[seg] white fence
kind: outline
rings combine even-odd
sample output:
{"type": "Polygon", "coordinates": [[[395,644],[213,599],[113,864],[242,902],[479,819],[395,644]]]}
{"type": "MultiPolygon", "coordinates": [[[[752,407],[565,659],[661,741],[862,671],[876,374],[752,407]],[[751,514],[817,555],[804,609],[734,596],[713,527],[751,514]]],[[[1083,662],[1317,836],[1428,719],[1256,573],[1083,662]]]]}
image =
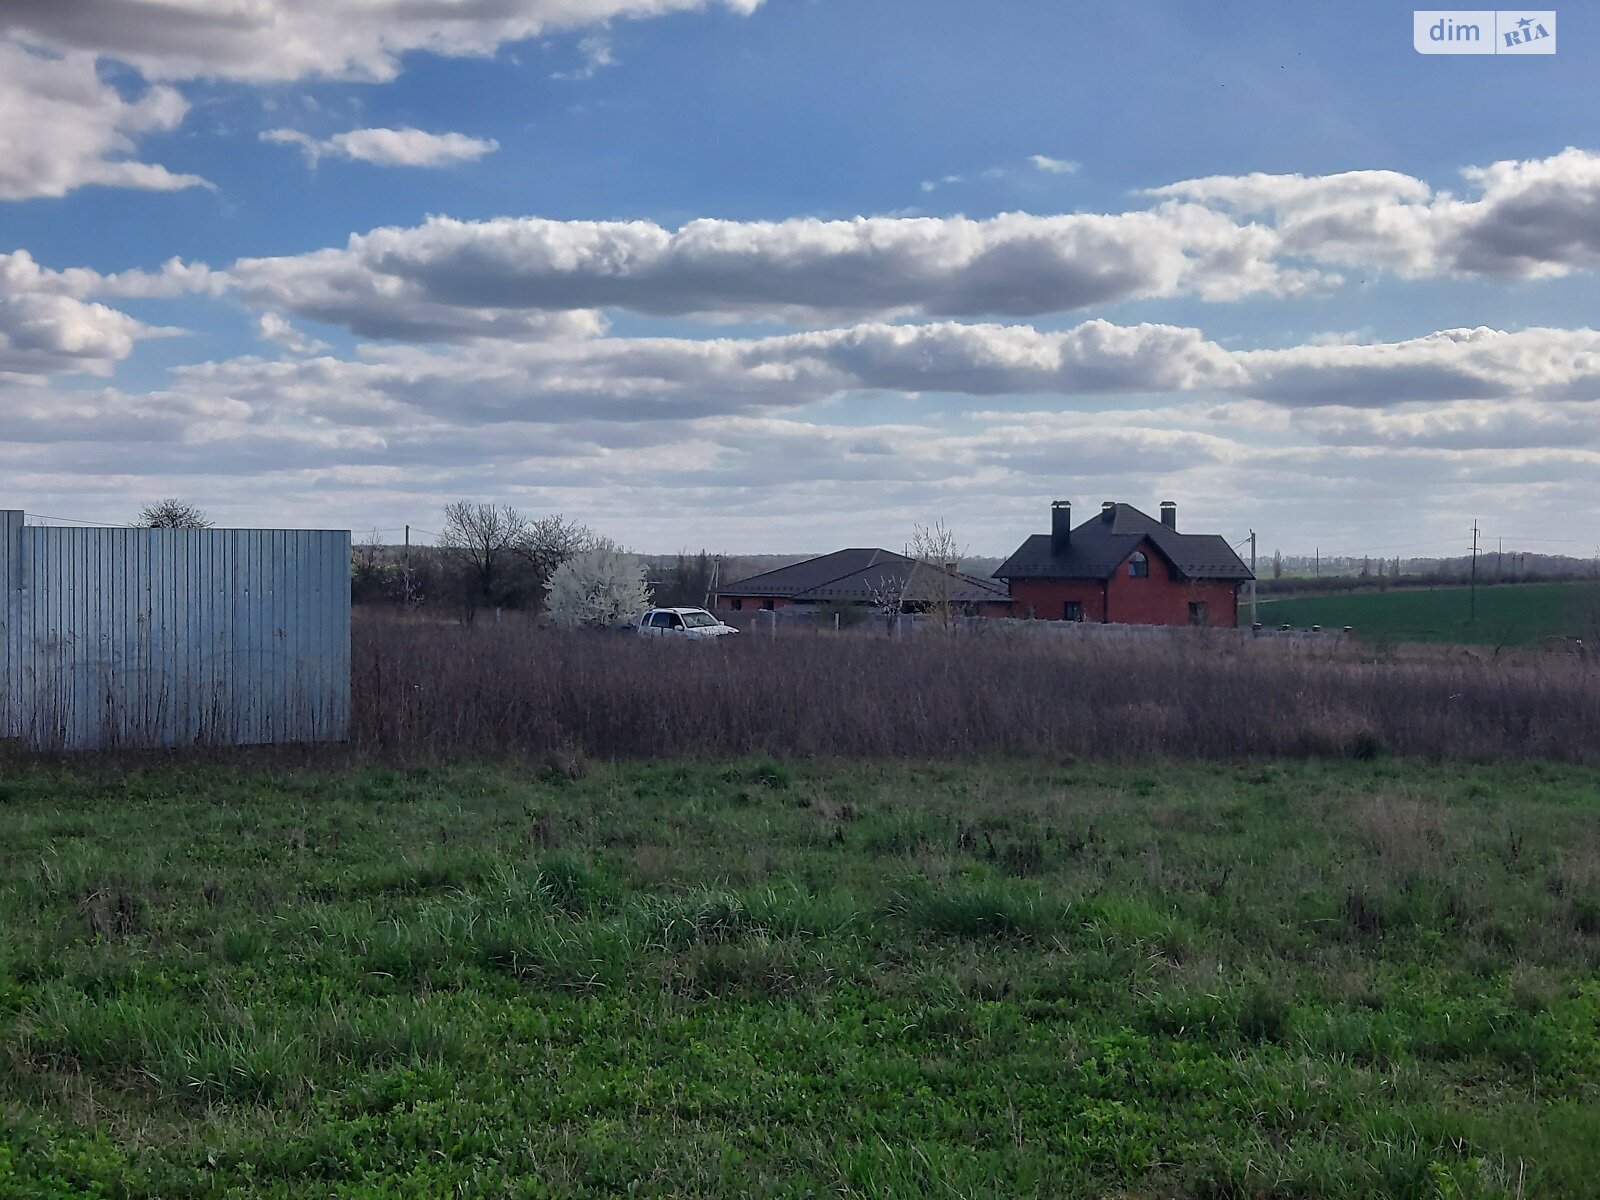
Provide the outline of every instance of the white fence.
{"type": "Polygon", "coordinates": [[[0,735],[48,749],[341,740],[348,735],[350,678],[349,535],[348,531],[87,529],[26,526],[21,511],[0,512],[0,735]]]}

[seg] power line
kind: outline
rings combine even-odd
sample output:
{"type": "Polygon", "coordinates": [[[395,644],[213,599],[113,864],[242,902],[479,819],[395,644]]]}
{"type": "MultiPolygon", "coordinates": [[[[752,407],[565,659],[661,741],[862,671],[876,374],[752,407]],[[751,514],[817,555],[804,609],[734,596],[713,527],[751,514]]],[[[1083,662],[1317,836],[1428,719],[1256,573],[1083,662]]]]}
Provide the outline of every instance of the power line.
{"type": "Polygon", "coordinates": [[[127,522],[115,523],[79,518],[56,516],[38,513],[27,513],[26,515],[44,520],[58,521],[75,524],[90,525],[111,528],[130,528],[127,522]]]}

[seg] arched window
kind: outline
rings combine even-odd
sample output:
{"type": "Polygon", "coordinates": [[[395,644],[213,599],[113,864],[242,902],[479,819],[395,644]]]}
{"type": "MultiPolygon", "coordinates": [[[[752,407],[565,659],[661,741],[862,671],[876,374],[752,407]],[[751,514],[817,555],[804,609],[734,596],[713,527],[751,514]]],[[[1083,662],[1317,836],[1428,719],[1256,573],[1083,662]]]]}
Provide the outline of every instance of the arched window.
{"type": "Polygon", "coordinates": [[[1129,576],[1133,578],[1146,578],[1149,573],[1149,566],[1147,556],[1141,552],[1136,552],[1129,558],[1129,576]]]}

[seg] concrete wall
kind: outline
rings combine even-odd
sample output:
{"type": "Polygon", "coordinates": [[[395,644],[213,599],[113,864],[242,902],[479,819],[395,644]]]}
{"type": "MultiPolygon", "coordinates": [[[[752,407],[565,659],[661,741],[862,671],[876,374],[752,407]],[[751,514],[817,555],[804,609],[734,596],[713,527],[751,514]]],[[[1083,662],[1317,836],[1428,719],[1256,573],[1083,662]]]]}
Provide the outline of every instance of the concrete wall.
{"type": "Polygon", "coordinates": [[[19,511],[0,511],[0,734],[42,748],[83,749],[107,746],[158,746],[340,740],[347,736],[349,715],[349,535],[347,531],[82,529],[26,526],[19,511]]]}

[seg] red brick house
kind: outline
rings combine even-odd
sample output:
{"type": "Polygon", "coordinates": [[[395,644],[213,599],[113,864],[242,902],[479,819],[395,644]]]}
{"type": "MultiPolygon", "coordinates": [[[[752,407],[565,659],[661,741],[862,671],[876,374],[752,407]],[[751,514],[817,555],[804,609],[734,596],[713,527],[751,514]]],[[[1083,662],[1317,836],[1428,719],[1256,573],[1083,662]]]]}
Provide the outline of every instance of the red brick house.
{"type": "Polygon", "coordinates": [[[1070,502],[1055,501],[1051,509],[1051,533],[1031,536],[993,574],[1008,583],[1015,616],[1108,623],[1232,627],[1236,624],[1239,586],[1254,577],[1223,536],[1178,533],[1175,503],[1163,502],[1159,522],[1128,504],[1106,502],[1098,515],[1073,528],[1070,502]]]}
{"type": "Polygon", "coordinates": [[[953,562],[943,568],[879,548],[848,548],[718,587],[715,604],[720,608],[735,611],[766,610],[830,604],[876,607],[878,597],[889,592],[903,597],[904,611],[913,612],[944,605],[974,616],[1005,616],[1011,613],[1010,601],[1004,584],[959,572],[953,562]]]}

